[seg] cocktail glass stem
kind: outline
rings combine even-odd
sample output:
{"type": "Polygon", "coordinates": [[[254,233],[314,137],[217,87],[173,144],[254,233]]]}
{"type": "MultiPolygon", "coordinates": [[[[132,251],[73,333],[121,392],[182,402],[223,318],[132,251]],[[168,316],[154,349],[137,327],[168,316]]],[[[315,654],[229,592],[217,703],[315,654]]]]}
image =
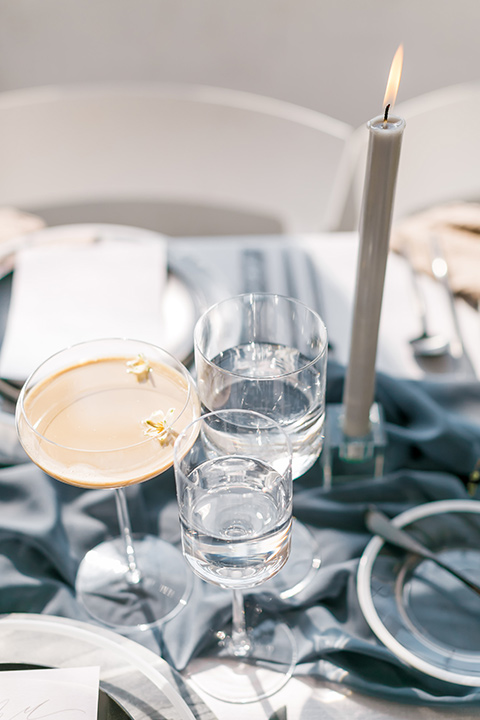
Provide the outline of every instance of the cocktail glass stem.
{"type": "Polygon", "coordinates": [[[126,575],[126,580],[129,585],[136,585],[141,582],[142,577],[137,565],[136,556],[132,536],[132,532],[131,523],[128,510],[126,496],[124,488],[116,488],[115,493],[116,505],[120,531],[124,542],[128,569],[126,575]]]}
{"type": "Polygon", "coordinates": [[[231,652],[235,657],[245,657],[250,654],[252,647],[247,632],[246,625],[244,599],[242,591],[233,589],[232,615],[231,652]]]}

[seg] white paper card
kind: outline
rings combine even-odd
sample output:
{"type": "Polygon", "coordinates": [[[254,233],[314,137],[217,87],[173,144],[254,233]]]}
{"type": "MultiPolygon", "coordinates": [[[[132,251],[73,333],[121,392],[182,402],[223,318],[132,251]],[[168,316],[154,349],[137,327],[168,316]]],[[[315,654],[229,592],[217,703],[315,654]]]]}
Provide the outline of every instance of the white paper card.
{"type": "Polygon", "coordinates": [[[0,359],[0,376],[22,381],[42,362],[55,352],[76,343],[103,337],[125,337],[147,341],[162,346],[162,326],[161,319],[162,295],[166,282],[166,245],[160,242],[140,239],[133,243],[109,241],[79,245],[56,245],[26,249],[17,255],[7,326],[0,359]]]}
{"type": "Polygon", "coordinates": [[[10,720],[22,718],[32,720],[97,720],[99,684],[99,667],[76,668],[5,671],[0,673],[0,717],[4,720],[10,720]]]}

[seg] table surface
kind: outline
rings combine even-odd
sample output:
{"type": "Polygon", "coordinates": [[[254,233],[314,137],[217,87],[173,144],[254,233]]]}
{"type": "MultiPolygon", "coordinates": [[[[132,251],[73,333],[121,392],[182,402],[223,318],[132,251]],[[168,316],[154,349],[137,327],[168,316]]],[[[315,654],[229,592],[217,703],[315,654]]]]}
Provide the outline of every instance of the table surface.
{"type": "MultiPolygon", "coordinates": [[[[206,304],[245,290],[245,268],[241,265],[245,249],[265,252],[268,260],[261,268],[268,274],[265,289],[299,297],[319,309],[326,323],[335,358],[342,363],[347,363],[356,267],[357,236],[354,232],[292,238],[255,237],[239,238],[174,238],[169,245],[170,263],[187,279],[200,278],[201,302],[206,304]],[[299,249],[305,250],[316,271],[319,286],[297,281],[304,271],[289,268],[292,247],[299,256],[299,249]]],[[[216,716],[220,720],[242,720],[247,716],[252,720],[266,720],[276,710],[286,707],[288,720],[312,720],[350,718],[357,720],[403,719],[434,720],[453,717],[469,720],[478,717],[478,711],[460,707],[436,708],[407,706],[361,695],[338,686],[332,687],[309,680],[294,678],[273,697],[244,707],[221,702],[204,695],[204,704],[193,705],[198,717],[207,720],[216,716]]],[[[419,327],[408,269],[400,257],[391,255],[388,261],[376,368],[395,375],[419,378],[425,376],[425,369],[417,363],[408,341],[418,333],[419,327]]],[[[452,324],[444,289],[426,277],[422,281],[426,294],[432,332],[439,328],[451,333],[452,324]]],[[[466,345],[480,374],[480,337],[477,312],[461,300],[457,302],[466,345]]],[[[33,645],[29,648],[24,637],[24,647],[15,656],[20,661],[34,662],[38,651],[33,645]]],[[[158,711],[168,706],[159,697],[153,701],[158,711]]],[[[135,714],[135,720],[155,715],[135,714]]],[[[5,635],[8,617],[0,630],[5,635]]],[[[72,644],[70,659],[76,654],[76,648],[72,644]]],[[[436,377],[452,377],[447,373],[436,377]]]]}
{"type": "MultiPolygon", "coordinates": [[[[171,242],[170,251],[176,266],[196,267],[208,277],[216,266],[220,271],[212,279],[210,301],[241,292],[245,283],[242,273],[242,255],[246,248],[265,251],[268,260],[263,269],[267,276],[266,289],[288,295],[295,295],[311,306],[317,306],[326,324],[335,359],[344,364],[348,362],[349,344],[356,273],[358,238],[357,233],[336,233],[288,238],[259,237],[198,239],[176,238],[171,242]],[[306,269],[293,267],[295,260],[289,252],[291,247],[304,250],[313,261],[318,281],[316,291],[310,286],[306,269]],[[303,269],[305,285],[297,280],[303,269]],[[290,262],[290,270],[284,265],[290,262]]],[[[348,717],[354,720],[406,719],[413,720],[435,720],[452,716],[468,720],[478,717],[478,712],[462,708],[435,708],[407,706],[332,688],[312,681],[294,678],[273,697],[247,707],[251,720],[265,720],[276,710],[286,707],[288,720],[339,720],[348,717]]],[[[452,378],[450,372],[444,373],[438,363],[419,365],[408,341],[421,332],[410,271],[403,258],[391,253],[388,259],[381,315],[377,356],[377,369],[400,377],[422,378],[428,375],[437,378],[452,378]]],[[[453,334],[453,324],[445,289],[432,279],[425,276],[419,279],[425,295],[430,331],[453,334]]],[[[478,313],[463,300],[457,300],[457,307],[466,346],[474,362],[476,371],[480,374],[480,338],[478,313]]],[[[203,696],[220,720],[239,720],[245,717],[246,709],[203,696]]]]}

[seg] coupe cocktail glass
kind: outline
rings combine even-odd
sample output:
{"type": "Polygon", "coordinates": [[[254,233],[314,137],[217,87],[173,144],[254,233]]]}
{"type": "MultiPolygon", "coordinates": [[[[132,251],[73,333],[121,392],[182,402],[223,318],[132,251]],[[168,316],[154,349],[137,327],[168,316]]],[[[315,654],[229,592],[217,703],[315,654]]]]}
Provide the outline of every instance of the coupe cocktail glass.
{"type": "Polygon", "coordinates": [[[113,338],[90,341],[70,347],[50,357],[33,372],[24,384],[17,404],[16,421],[19,438],[29,457],[49,475],[65,483],[88,489],[114,488],[121,535],[118,539],[106,540],[88,552],[80,564],[76,579],[76,594],[92,617],[106,624],[117,627],[145,626],[173,616],[186,603],[191,585],[189,572],[182,572],[181,554],[174,546],[153,535],[133,535],[127,507],[125,488],[158,476],[173,464],[173,447],[175,438],[199,413],[199,404],[194,384],[186,368],[165,350],[141,341],[113,338]]]}
{"type": "Polygon", "coordinates": [[[193,680],[206,692],[215,697],[231,702],[250,702],[272,694],[282,687],[291,675],[296,661],[296,651],[292,633],[286,624],[255,609],[250,619],[246,618],[243,600],[243,591],[259,585],[275,575],[284,565],[289,555],[292,506],[291,444],[287,435],[276,422],[258,413],[242,410],[224,410],[202,416],[187,427],[175,442],[174,463],[184,556],[196,574],[208,582],[233,591],[232,634],[226,635],[221,628],[215,628],[215,641],[199,660],[201,671],[195,673],[195,663],[189,667],[193,680]],[[208,672],[212,665],[216,672],[212,675],[208,672]]]}
{"type": "MultiPolygon", "coordinates": [[[[271,417],[283,427],[291,440],[293,455],[293,477],[297,478],[312,466],[323,448],[324,432],[327,349],[327,334],[325,326],[319,315],[296,299],[272,294],[254,292],[226,299],[208,309],[197,322],[194,334],[195,360],[199,398],[205,411],[233,408],[253,410],[271,417]]],[[[275,589],[284,598],[295,596],[307,586],[320,564],[319,551],[314,539],[305,526],[296,521],[293,530],[291,559],[286,570],[275,578],[275,589]]]]}

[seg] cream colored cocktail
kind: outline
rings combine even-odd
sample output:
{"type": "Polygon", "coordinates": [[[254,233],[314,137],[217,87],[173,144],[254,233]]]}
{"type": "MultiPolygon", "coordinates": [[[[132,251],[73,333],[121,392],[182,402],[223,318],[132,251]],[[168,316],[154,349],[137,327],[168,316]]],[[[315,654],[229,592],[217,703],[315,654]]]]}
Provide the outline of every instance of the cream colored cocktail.
{"type": "Polygon", "coordinates": [[[125,487],[141,483],[162,473],[173,464],[173,448],[176,436],[199,415],[200,408],[194,383],[186,368],[165,350],[141,341],[114,338],[91,341],[70,347],[49,358],[30,375],[22,389],[17,406],[16,419],[18,434],[25,451],[40,468],[56,479],[85,489],[114,488],[120,536],[111,540],[115,517],[103,514],[106,539],[87,553],[79,565],[75,586],[77,598],[98,621],[117,627],[146,626],[171,617],[183,607],[191,589],[191,578],[178,549],[155,534],[133,534],[127,507],[125,487]]]}
{"type": "Polygon", "coordinates": [[[49,474],[64,482],[85,487],[115,487],[143,481],[161,473],[173,463],[173,440],[198,413],[198,401],[186,378],[173,368],[143,356],[139,357],[107,357],[71,365],[46,377],[30,388],[23,399],[23,411],[19,414],[18,429],[23,446],[33,461],[49,474]]]}

